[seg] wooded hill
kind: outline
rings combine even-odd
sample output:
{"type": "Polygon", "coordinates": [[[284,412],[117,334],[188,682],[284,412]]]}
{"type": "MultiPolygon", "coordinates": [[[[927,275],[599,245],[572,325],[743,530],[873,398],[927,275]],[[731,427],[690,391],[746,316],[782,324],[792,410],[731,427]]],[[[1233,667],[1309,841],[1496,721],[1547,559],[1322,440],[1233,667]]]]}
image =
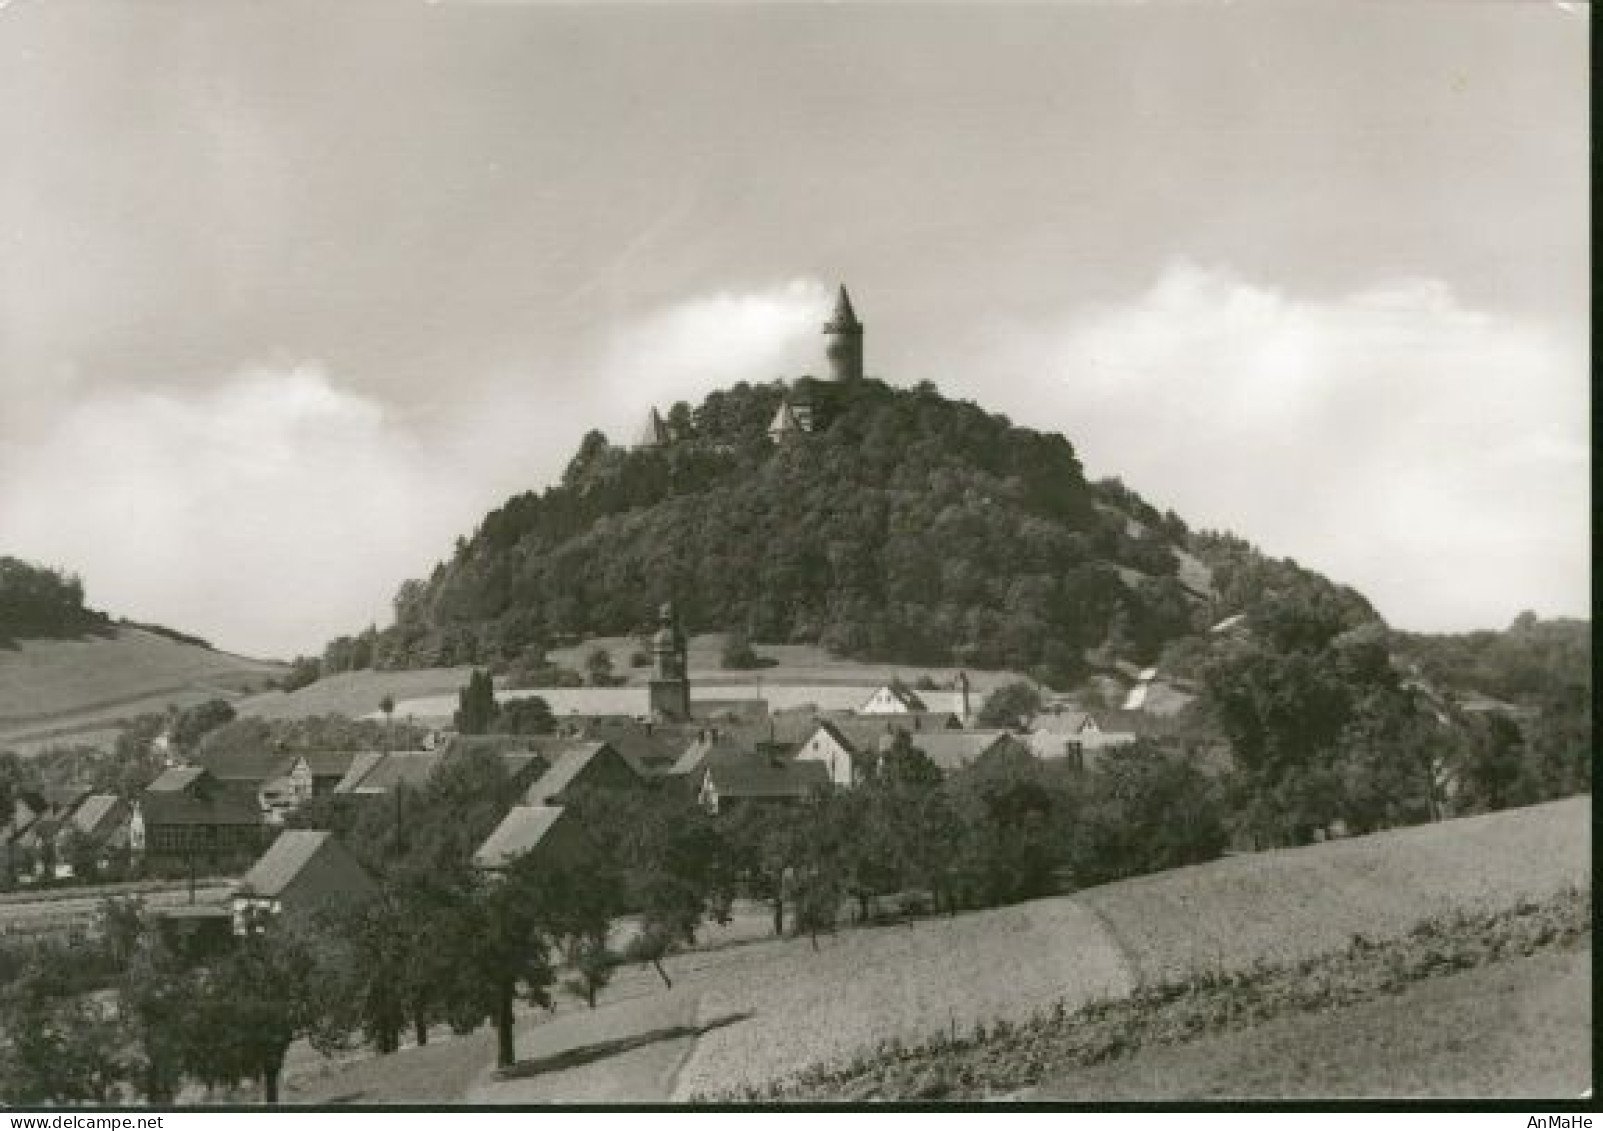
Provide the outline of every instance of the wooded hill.
{"type": "Polygon", "coordinates": [[[1052,686],[1067,687],[1114,659],[1148,664],[1170,645],[1290,588],[1314,591],[1351,626],[1377,619],[1366,600],[1288,562],[1270,561],[1237,539],[1192,533],[1178,515],[1156,511],[1115,480],[1089,483],[1068,439],[1019,427],[970,403],[946,400],[928,383],[902,390],[873,380],[841,385],[803,378],[792,384],[739,385],[669,411],[670,444],[638,449],[615,446],[597,431],[587,435],[558,485],[514,497],[489,515],[426,580],[406,582],[396,597],[393,627],[335,641],[323,658],[323,673],[357,667],[515,666],[562,639],[646,631],[660,602],[672,599],[688,629],[739,631],[760,642],[814,642],[854,659],[1021,670],[1052,686]],[[812,404],[814,430],[775,445],[766,430],[786,392],[812,404]]]}

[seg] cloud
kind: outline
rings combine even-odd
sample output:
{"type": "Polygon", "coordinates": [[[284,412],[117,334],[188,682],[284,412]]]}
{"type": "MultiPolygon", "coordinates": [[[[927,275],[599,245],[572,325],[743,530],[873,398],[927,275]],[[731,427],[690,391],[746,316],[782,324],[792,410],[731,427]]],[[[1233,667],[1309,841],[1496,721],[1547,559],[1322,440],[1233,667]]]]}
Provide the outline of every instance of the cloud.
{"type": "Polygon", "coordinates": [[[1523,607],[1584,616],[1590,604],[1588,390],[1584,352],[1540,325],[1466,308],[1440,280],[1401,278],[1335,298],[1301,298],[1218,269],[1172,263],[1148,290],[1127,302],[1089,310],[1057,327],[995,327],[974,370],[988,377],[984,398],[1039,426],[1060,428],[1072,439],[1093,476],[1117,474],[1160,506],[1172,507],[1194,524],[1228,528],[1365,591],[1399,627],[1438,631],[1502,625],[1523,607]]]}
{"type": "Polygon", "coordinates": [[[648,404],[695,398],[742,380],[756,382],[792,377],[810,368],[817,371],[821,357],[820,330],[828,312],[829,290],[818,280],[797,280],[759,290],[715,293],[676,303],[618,330],[600,351],[597,367],[608,401],[631,396],[640,415],[648,404]]]}
{"type": "Polygon", "coordinates": [[[0,435],[0,551],[69,569],[83,576],[91,603],[110,612],[202,634],[223,647],[278,657],[319,650],[330,637],[388,621],[395,586],[407,576],[422,576],[510,494],[542,487],[559,475],[586,430],[600,426],[617,442],[627,442],[649,404],[665,405],[741,379],[766,379],[800,370],[786,361],[813,350],[827,295],[820,282],[795,282],[764,289],[699,296],[649,312],[594,345],[579,374],[554,374],[547,365],[444,384],[438,404],[395,406],[359,393],[317,364],[254,369],[223,377],[203,390],[134,391],[106,387],[35,407],[28,434],[0,435]]]}
{"type": "MultiPolygon", "coordinates": [[[[1398,626],[1462,629],[1506,623],[1520,608],[1583,614],[1589,605],[1587,391],[1583,357],[1540,327],[1465,308],[1441,282],[1403,279],[1333,299],[1304,299],[1216,270],[1178,263],[1131,301],[1084,311],[1055,325],[994,325],[966,363],[945,348],[965,327],[921,343],[933,371],[971,374],[946,390],[1070,436],[1093,476],[1114,474],[1197,525],[1229,528],[1364,590],[1398,626]]],[[[279,656],[317,650],[329,637],[387,621],[394,588],[407,576],[423,576],[494,505],[557,477],[589,427],[626,443],[649,405],[696,399],[718,386],[816,371],[829,290],[814,280],[694,296],[643,314],[592,340],[565,374],[535,359],[519,372],[460,377],[431,405],[385,403],[315,363],[235,372],[203,390],[87,390],[32,414],[0,438],[0,550],[80,572],[97,607],[205,635],[227,648],[279,656]]]]}
{"type": "Polygon", "coordinates": [[[381,405],[342,389],[317,367],[308,365],[279,371],[257,370],[234,376],[199,394],[105,391],[78,402],[41,436],[0,449],[0,543],[9,551],[82,573],[91,602],[112,612],[204,634],[224,646],[280,655],[316,648],[325,630],[349,631],[384,613],[398,577],[435,556],[461,518],[449,505],[457,487],[452,474],[438,475],[415,439],[394,425],[381,405]]]}

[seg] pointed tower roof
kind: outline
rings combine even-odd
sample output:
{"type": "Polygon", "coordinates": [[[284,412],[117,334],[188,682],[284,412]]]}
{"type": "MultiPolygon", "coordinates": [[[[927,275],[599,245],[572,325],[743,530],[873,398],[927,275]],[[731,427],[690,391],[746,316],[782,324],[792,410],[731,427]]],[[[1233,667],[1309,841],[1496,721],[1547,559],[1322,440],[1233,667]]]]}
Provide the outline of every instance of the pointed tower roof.
{"type": "Polygon", "coordinates": [[[842,283],[839,288],[833,317],[825,326],[825,332],[848,332],[861,331],[862,325],[855,314],[847,289],[842,283]]]}
{"type": "Polygon", "coordinates": [[[654,406],[649,410],[648,415],[635,439],[634,447],[641,448],[666,446],[670,441],[669,429],[654,406]]]}

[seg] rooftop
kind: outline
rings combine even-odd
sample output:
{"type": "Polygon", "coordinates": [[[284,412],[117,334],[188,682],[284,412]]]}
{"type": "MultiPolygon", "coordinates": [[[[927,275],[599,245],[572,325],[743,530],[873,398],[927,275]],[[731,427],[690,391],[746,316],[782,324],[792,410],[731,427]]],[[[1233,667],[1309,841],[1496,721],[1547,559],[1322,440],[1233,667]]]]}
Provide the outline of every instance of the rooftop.
{"type": "Polygon", "coordinates": [[[474,866],[485,869],[504,868],[542,843],[563,816],[565,810],[560,806],[538,805],[521,805],[513,807],[473,855],[474,866]]]}

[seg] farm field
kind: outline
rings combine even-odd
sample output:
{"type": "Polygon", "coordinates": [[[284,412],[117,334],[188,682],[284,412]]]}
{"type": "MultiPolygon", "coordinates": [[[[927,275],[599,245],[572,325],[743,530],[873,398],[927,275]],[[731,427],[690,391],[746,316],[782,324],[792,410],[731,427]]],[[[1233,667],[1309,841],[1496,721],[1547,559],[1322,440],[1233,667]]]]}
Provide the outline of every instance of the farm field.
{"type": "MultiPolygon", "coordinates": [[[[926,675],[941,683],[958,678],[959,668],[874,665],[833,658],[818,647],[803,645],[756,645],[757,653],[779,660],[779,665],[750,672],[720,669],[723,635],[705,634],[689,641],[690,671],[695,698],[743,697],[761,691],[776,710],[814,700],[829,709],[856,706],[865,696],[855,689],[878,686],[898,677],[910,683],[926,675]]],[[[456,695],[474,669],[462,667],[399,671],[362,671],[339,673],[292,692],[273,691],[252,696],[235,704],[239,714],[273,719],[328,714],[377,717],[381,700],[388,694],[397,701],[396,717],[448,718],[456,705],[456,695]]],[[[631,668],[630,654],[641,646],[631,637],[605,637],[548,652],[552,662],[582,673],[586,656],[597,647],[611,654],[615,674],[628,680],[621,688],[556,689],[548,699],[573,698],[576,709],[629,713],[642,711],[650,668],[631,668]]],[[[1006,671],[972,670],[968,673],[976,704],[993,688],[1022,677],[1006,671]]],[[[552,703],[558,714],[568,713],[556,702],[552,703]]]]}
{"type": "Polygon", "coordinates": [[[1523,898],[1541,898],[1568,886],[1591,887],[1590,797],[1577,797],[1547,804],[1300,848],[1243,855],[1082,891],[1073,897],[1099,916],[1143,983],[1166,981],[1200,970],[1232,970],[1258,961],[1289,962],[1345,947],[1355,933],[1374,938],[1402,933],[1419,920],[1454,910],[1504,908],[1523,898]]]}
{"type": "Polygon", "coordinates": [[[105,635],[69,640],[31,640],[0,648],[0,746],[14,740],[106,730],[110,723],[146,712],[164,710],[169,701],[182,705],[215,697],[234,699],[283,674],[284,666],[182,643],[149,631],[122,626],[105,635]]]}
{"type": "Polygon", "coordinates": [[[335,674],[292,692],[272,691],[250,697],[234,705],[240,715],[276,719],[286,719],[331,714],[359,717],[378,712],[380,703],[387,693],[398,700],[430,696],[454,696],[466,682],[473,669],[468,667],[401,671],[356,671],[335,674]]]}
{"type": "MultiPolygon", "coordinates": [[[[1184,970],[1235,968],[1346,948],[1355,933],[1373,939],[1406,933],[1416,922],[1449,908],[1505,909],[1575,886],[1590,889],[1590,799],[1582,798],[1314,847],[1233,859],[1018,906],[902,925],[847,930],[820,939],[816,952],[806,939],[771,939],[673,957],[667,964],[675,988],[667,992],[649,970],[625,969],[594,1012],[568,1006],[556,1016],[526,1014],[519,1030],[521,1069],[500,1080],[490,1070],[493,1046],[488,1034],[317,1073],[303,1103],[360,1091],[363,1103],[412,1097],[419,1080],[436,1080],[429,1102],[645,1102],[682,1100],[780,1080],[815,1064],[842,1063],[884,1038],[914,1042],[979,1022],[1026,1021],[1061,1000],[1072,1007],[1099,997],[1118,997],[1184,970]],[[467,1041],[483,1042],[474,1071],[467,1041]],[[1326,884],[1335,894],[1325,903],[1316,898],[1326,884]]],[[[1444,1044],[1439,1053],[1446,1072],[1453,1050],[1444,1044]]]]}
{"type": "Polygon", "coordinates": [[[1573,1097],[1591,1086],[1591,946],[1522,958],[1419,983],[1394,996],[1317,1013],[1274,1019],[1252,1029],[1139,1052],[1115,1062],[1063,1073],[1015,1098],[1028,1101],[1174,1101],[1255,1098],[1311,1099],[1357,1097],[1573,1097]]]}

